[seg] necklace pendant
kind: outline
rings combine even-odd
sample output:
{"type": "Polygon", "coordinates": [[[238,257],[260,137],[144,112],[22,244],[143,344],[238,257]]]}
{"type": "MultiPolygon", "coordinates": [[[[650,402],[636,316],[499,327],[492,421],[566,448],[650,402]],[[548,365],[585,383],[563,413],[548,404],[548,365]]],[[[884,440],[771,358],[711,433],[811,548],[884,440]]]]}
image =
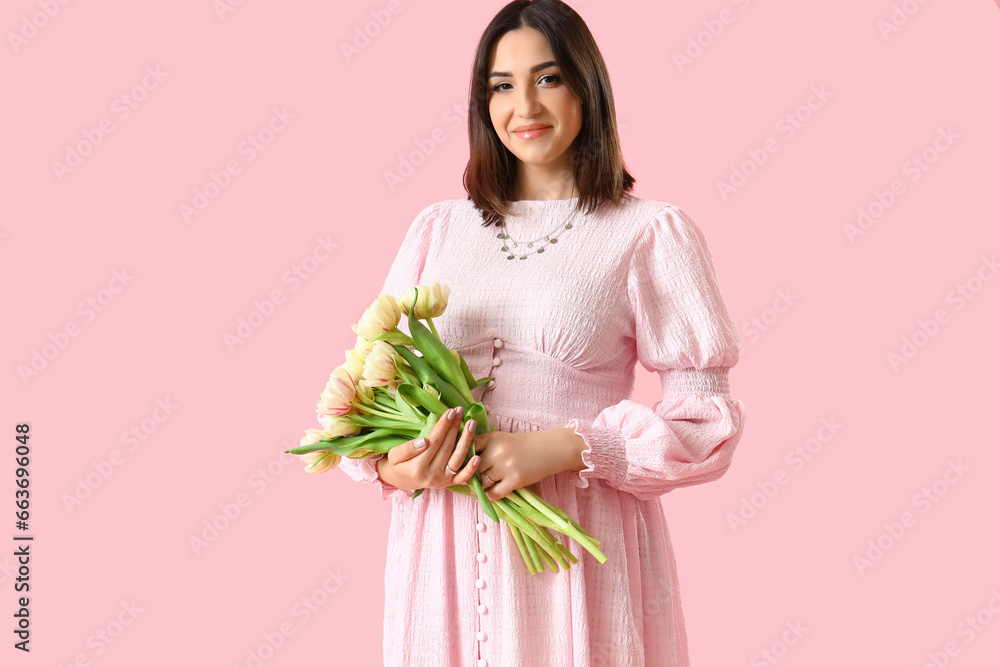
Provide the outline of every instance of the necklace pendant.
{"type": "Polygon", "coordinates": [[[530,242],[526,245],[530,248],[533,247],[533,242],[530,242]]]}
{"type": "Polygon", "coordinates": [[[544,247],[537,249],[536,253],[543,253],[545,249],[544,247]]]}
{"type": "Polygon", "coordinates": [[[508,246],[504,245],[501,249],[502,252],[506,252],[509,250],[508,246]]]}
{"type": "Polygon", "coordinates": [[[553,238],[549,240],[551,241],[549,242],[553,243],[557,243],[558,239],[559,238],[553,238]]]}
{"type": "Polygon", "coordinates": [[[513,259],[514,259],[514,255],[508,255],[506,259],[510,260],[513,259]]]}
{"type": "Polygon", "coordinates": [[[567,229],[569,229],[573,227],[573,224],[571,223],[566,223],[564,228],[567,229]]]}
{"type": "Polygon", "coordinates": [[[503,239],[508,237],[502,232],[500,233],[498,233],[497,236],[498,239],[503,239]]]}

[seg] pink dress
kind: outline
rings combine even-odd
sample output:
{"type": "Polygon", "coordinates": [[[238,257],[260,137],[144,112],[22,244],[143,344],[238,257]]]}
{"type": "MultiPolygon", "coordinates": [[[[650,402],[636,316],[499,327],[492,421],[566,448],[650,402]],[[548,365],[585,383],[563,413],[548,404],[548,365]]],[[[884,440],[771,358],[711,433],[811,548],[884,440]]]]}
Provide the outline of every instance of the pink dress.
{"type": "Polygon", "coordinates": [[[739,361],[739,336],[719,291],[705,235],[682,209],[670,204],[634,198],[621,208],[610,206],[586,216],[574,211],[576,200],[516,201],[506,224],[516,239],[531,240],[552,232],[572,213],[573,227],[525,259],[507,259],[496,227],[482,228],[479,212],[468,199],[445,200],[428,206],[413,220],[382,289],[395,297],[413,285],[437,281],[451,286],[448,310],[434,322],[445,344],[463,354],[474,376],[496,378],[472,393],[487,406],[490,422],[509,433],[570,426],[586,440],[585,470],[560,472],[528,487],[569,514],[598,539],[608,561],[602,565],[574,541],[559,536],[580,561],[567,571],[529,574],[511,534],[484,515],[475,499],[442,489],[427,489],[418,497],[377,480],[374,460],[342,460],[340,468],[354,480],[374,484],[392,503],[385,581],[384,665],[396,667],[660,667],[689,665],[676,566],[660,497],[676,488],[718,479],[729,467],[746,419],[745,406],[729,394],[728,370],[739,361]],[[637,361],[660,376],[663,397],[652,408],[631,400],[637,361]]]}

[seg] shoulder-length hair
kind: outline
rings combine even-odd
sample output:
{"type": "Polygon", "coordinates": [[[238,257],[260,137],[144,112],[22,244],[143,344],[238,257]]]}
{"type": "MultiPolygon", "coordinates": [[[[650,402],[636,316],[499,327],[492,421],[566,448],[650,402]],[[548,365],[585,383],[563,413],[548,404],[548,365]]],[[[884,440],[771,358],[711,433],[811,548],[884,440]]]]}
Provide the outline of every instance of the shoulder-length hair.
{"type": "Polygon", "coordinates": [[[488,79],[491,53],[495,44],[506,32],[523,27],[534,28],[545,37],[561,71],[562,79],[581,100],[582,122],[580,132],[570,147],[572,151],[572,177],[579,193],[578,209],[590,213],[607,203],[622,204],[636,181],[625,167],[621,151],[610,80],[604,60],[588,27],[576,11],[560,0],[514,0],[501,9],[487,27],[477,47],[470,83],[469,126],[470,157],[462,179],[469,198],[482,213],[484,228],[496,224],[511,212],[506,203],[512,201],[516,181],[517,159],[501,142],[491,122],[489,103],[492,93],[488,79]]]}

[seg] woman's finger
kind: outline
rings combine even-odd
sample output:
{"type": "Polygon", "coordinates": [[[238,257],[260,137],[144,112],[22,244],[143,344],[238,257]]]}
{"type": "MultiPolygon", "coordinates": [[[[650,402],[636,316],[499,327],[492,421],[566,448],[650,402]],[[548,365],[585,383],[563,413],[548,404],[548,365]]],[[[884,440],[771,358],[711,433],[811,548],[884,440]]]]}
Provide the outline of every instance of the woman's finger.
{"type": "Polygon", "coordinates": [[[426,448],[420,449],[418,453],[425,455],[422,460],[433,461],[440,449],[446,433],[453,423],[449,418],[450,411],[445,411],[439,418],[429,434],[424,437],[427,444],[426,448]]]}
{"type": "Polygon", "coordinates": [[[465,462],[465,458],[470,448],[469,445],[475,434],[476,422],[470,419],[462,429],[461,433],[457,439],[452,454],[447,463],[451,469],[458,472],[460,468],[465,462]]]}
{"type": "MultiPolygon", "coordinates": [[[[438,443],[439,447],[429,463],[432,474],[436,476],[440,475],[447,476],[450,482],[450,476],[445,467],[452,455],[455,441],[461,426],[461,408],[453,408],[450,419],[447,412],[442,417],[447,420],[444,431],[438,443]]],[[[458,467],[451,465],[452,469],[457,471],[458,467]]]]}
{"type": "Polygon", "coordinates": [[[503,480],[497,480],[495,483],[484,489],[489,500],[496,500],[506,496],[509,492],[504,483],[503,480]]]}
{"type": "Polygon", "coordinates": [[[457,485],[466,484],[472,477],[475,473],[478,466],[481,460],[479,456],[475,456],[456,474],[452,483],[457,485]]]}
{"type": "Polygon", "coordinates": [[[400,463],[413,458],[427,451],[429,441],[427,437],[422,437],[401,444],[391,449],[388,455],[392,464],[400,463]]]}

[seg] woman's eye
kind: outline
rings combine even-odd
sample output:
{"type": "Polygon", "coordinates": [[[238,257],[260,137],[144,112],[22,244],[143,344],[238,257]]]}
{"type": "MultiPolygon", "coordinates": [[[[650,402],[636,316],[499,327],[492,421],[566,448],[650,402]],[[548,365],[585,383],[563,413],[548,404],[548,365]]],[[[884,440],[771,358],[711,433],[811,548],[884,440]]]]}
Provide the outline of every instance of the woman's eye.
{"type": "MultiPolygon", "coordinates": [[[[543,76],[539,79],[540,83],[546,79],[552,79],[551,83],[558,83],[561,81],[561,77],[556,74],[548,74],[543,76]]],[[[501,92],[501,86],[510,85],[508,82],[501,82],[492,87],[493,92],[501,92]]]]}

